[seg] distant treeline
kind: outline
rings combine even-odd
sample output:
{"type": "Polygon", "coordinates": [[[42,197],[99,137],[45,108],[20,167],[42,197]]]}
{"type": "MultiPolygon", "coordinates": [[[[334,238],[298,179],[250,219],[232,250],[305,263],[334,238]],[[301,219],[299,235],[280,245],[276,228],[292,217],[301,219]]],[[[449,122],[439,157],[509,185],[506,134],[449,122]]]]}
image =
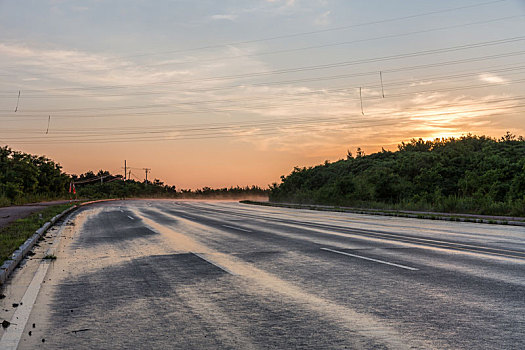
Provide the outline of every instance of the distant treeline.
{"type": "Polygon", "coordinates": [[[195,190],[187,189],[177,190],[175,186],[165,185],[162,181],[155,179],[147,183],[128,179],[124,181],[120,175],[113,175],[106,171],[101,170],[96,175],[92,172],[88,172],[79,176],[73,175],[72,179],[74,180],[78,196],[85,198],[138,198],[142,197],[153,198],[206,199],[243,199],[267,197],[269,190],[264,190],[257,186],[235,187],[214,189],[209,187],[205,187],[195,190]]]}
{"type": "Polygon", "coordinates": [[[348,151],[347,159],[308,168],[295,168],[291,174],[281,177],[281,184],[272,184],[270,192],[270,201],[393,209],[426,210],[446,212],[525,216],[525,139],[508,133],[500,139],[470,135],[459,138],[437,139],[433,141],[415,140],[400,144],[395,152],[383,150],[377,153],[366,155],[359,149],[355,157],[348,151]]]}
{"type": "Polygon", "coordinates": [[[267,199],[269,191],[268,189],[263,189],[257,186],[247,186],[243,187],[235,186],[237,187],[221,188],[215,189],[207,187],[203,187],[202,189],[192,190],[181,190],[179,194],[180,198],[196,199],[205,198],[230,199],[251,199],[249,198],[258,199],[267,199]]]}
{"type": "Polygon", "coordinates": [[[96,174],[90,171],[80,175],[72,175],[71,178],[75,185],[77,196],[81,198],[87,198],[91,199],[102,198],[111,198],[152,197],[161,197],[165,198],[174,197],[178,194],[175,186],[166,185],[161,181],[157,179],[148,182],[142,181],[142,182],[129,179],[124,181],[122,175],[114,175],[107,171],[101,170],[96,174]]]}
{"type": "Polygon", "coordinates": [[[0,206],[57,199],[76,198],[85,199],[108,198],[136,198],[140,197],[155,198],[183,198],[204,199],[208,198],[245,199],[267,197],[269,190],[264,190],[257,186],[237,187],[214,189],[207,187],[196,190],[185,190],[177,191],[176,187],[168,185],[157,179],[147,182],[128,179],[124,181],[121,175],[114,175],[107,171],[101,170],[96,173],[89,171],[80,175],[69,175],[63,172],[61,166],[48,158],[15,151],[6,146],[0,148],[0,206]],[[77,194],[69,193],[70,187],[73,191],[73,183],[77,194]]]}

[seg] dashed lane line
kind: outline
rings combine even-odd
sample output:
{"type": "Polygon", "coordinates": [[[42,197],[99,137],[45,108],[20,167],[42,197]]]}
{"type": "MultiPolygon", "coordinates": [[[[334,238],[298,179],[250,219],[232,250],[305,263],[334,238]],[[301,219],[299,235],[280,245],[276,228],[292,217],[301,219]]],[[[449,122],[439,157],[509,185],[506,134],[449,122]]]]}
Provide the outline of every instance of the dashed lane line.
{"type": "Polygon", "coordinates": [[[221,225],[224,227],[237,230],[245,232],[253,232],[250,230],[248,230],[241,228],[233,226],[225,225],[221,225]]]}
{"type": "Polygon", "coordinates": [[[321,248],[321,250],[327,251],[352,257],[375,262],[388,265],[397,267],[413,271],[417,271],[420,270],[416,268],[403,265],[389,262],[381,260],[371,258],[353,254],[335,250],[328,248],[321,248]]]}

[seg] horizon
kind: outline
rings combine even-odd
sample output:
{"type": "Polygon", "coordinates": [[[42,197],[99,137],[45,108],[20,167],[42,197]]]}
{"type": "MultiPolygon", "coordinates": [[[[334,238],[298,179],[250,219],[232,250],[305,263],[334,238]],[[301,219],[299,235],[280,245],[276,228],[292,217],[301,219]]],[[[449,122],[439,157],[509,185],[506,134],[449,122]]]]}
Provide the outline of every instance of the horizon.
{"type": "MultiPolygon", "coordinates": [[[[397,144],[396,149],[392,150],[383,147],[379,150],[369,153],[364,152],[362,157],[370,156],[376,153],[387,152],[398,152],[401,145],[419,141],[432,142],[442,142],[450,140],[460,140],[469,137],[486,138],[501,142],[506,136],[519,141],[524,138],[524,136],[514,134],[508,130],[506,134],[499,137],[493,137],[485,135],[475,135],[469,134],[456,137],[453,136],[429,139],[422,138],[406,140],[397,144]]],[[[189,188],[185,188],[179,187],[175,184],[167,183],[160,178],[151,178],[147,181],[152,182],[158,180],[167,186],[175,186],[177,191],[192,191],[203,190],[207,188],[213,190],[242,188],[251,188],[255,187],[265,190],[271,189],[272,185],[278,184],[281,180],[265,185],[241,184],[236,184],[225,186],[212,187],[205,185],[201,187],[189,188]]],[[[107,169],[90,169],[82,173],[66,173],[66,175],[79,177],[88,174],[90,171],[95,177],[100,172],[107,172],[107,169]]],[[[348,159],[348,152],[351,152],[351,156],[354,158],[358,157],[355,153],[348,149],[346,156],[333,161],[325,160],[325,162],[332,163],[348,159]]],[[[302,167],[294,166],[289,173],[282,175],[287,176],[296,168],[306,169],[310,167],[314,167],[324,164],[320,163],[302,167]]],[[[42,156],[52,161],[61,167],[63,167],[59,162],[44,155],[37,155],[35,156],[42,156]]],[[[141,180],[134,175],[133,178],[126,179],[141,182],[141,180]]],[[[115,174],[108,172],[113,176],[125,176],[122,174],[115,174]]],[[[9,147],[9,145],[5,145],[1,147],[9,147]]]]}
{"type": "Polygon", "coordinates": [[[523,54],[525,4],[519,0],[422,2],[394,0],[386,4],[377,0],[354,4],[343,1],[310,1],[288,0],[225,2],[160,1],[152,5],[136,1],[118,2],[54,0],[38,2],[0,2],[0,145],[32,154],[44,155],[60,164],[65,172],[78,175],[101,169],[122,175],[125,159],[137,180],[145,177],[142,168],[152,168],[151,176],[180,189],[217,188],[254,185],[265,188],[291,172],[295,166],[306,167],[346,158],[346,153],[359,147],[367,153],[397,149],[398,144],[414,139],[432,140],[469,134],[499,138],[507,132],[525,136],[522,101],[525,97],[523,54]]]}

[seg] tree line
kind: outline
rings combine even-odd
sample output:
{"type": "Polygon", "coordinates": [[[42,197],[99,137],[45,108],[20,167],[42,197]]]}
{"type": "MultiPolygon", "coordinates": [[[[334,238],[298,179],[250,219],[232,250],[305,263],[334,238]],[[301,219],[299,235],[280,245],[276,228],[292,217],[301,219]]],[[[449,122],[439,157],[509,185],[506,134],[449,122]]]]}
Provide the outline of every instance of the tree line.
{"type": "Polygon", "coordinates": [[[268,190],[263,189],[257,186],[250,186],[242,187],[238,186],[226,188],[216,188],[205,187],[196,190],[188,189],[177,190],[175,186],[168,185],[158,179],[146,182],[142,182],[131,179],[123,180],[121,175],[114,175],[106,171],[101,170],[96,175],[92,172],[88,172],[77,177],[76,174],[72,177],[76,184],[77,195],[83,198],[167,198],[190,199],[237,199],[260,198],[267,197],[268,190]]]}
{"type": "Polygon", "coordinates": [[[95,173],[91,171],[78,175],[70,175],[63,172],[59,164],[48,158],[13,150],[7,146],[0,147],[0,206],[59,199],[80,198],[80,199],[145,197],[150,198],[192,198],[197,199],[216,198],[235,199],[240,198],[263,197],[267,196],[268,190],[256,186],[236,187],[214,189],[207,187],[195,190],[177,190],[175,186],[169,185],[158,179],[151,181],[138,181],[130,179],[124,180],[121,175],[116,175],[104,170],[95,173]],[[69,192],[72,183],[75,187],[75,194],[69,192]]]}
{"type": "Polygon", "coordinates": [[[437,139],[433,141],[418,140],[414,139],[407,143],[401,143],[395,152],[383,150],[366,156],[360,148],[355,157],[349,151],[346,158],[332,163],[327,161],[323,164],[313,167],[296,168],[287,176],[282,176],[280,184],[275,183],[270,187],[270,201],[317,204],[353,206],[390,209],[429,210],[434,211],[502,215],[525,216],[525,139],[508,133],[499,139],[482,136],[469,135],[458,138],[437,139]]]}
{"type": "Polygon", "coordinates": [[[0,205],[8,205],[14,203],[21,203],[31,201],[37,201],[47,199],[52,199],[62,196],[65,192],[66,187],[70,180],[69,176],[62,172],[61,166],[53,161],[43,156],[37,156],[13,150],[7,146],[0,147],[0,205]]]}

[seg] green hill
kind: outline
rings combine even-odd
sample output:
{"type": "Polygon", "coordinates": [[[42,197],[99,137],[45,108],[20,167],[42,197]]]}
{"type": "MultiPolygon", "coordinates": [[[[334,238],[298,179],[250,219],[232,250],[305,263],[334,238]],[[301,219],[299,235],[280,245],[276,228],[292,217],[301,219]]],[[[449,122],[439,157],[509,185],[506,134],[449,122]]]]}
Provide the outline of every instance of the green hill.
{"type": "Polygon", "coordinates": [[[495,139],[489,137],[468,135],[460,138],[438,139],[433,141],[415,140],[400,144],[396,152],[384,151],[365,156],[360,150],[355,158],[349,152],[347,159],[308,168],[295,168],[290,175],[281,177],[281,183],[271,185],[270,200],[276,202],[355,206],[373,208],[403,209],[502,215],[525,216],[525,139],[507,133],[503,138],[495,139]]]}

